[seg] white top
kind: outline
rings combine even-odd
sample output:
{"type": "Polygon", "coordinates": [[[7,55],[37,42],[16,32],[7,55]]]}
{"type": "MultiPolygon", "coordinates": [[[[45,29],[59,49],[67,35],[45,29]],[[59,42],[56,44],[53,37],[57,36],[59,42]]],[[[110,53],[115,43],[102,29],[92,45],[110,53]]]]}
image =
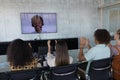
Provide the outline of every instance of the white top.
{"type": "MultiPolygon", "coordinates": [[[[51,53],[47,53],[47,58],[46,56],[47,63],[50,67],[54,67],[55,65],[55,55],[54,57],[51,53]]],[[[69,55],[70,63],[71,64],[73,62],[73,58],[70,56],[69,55]]]]}
{"type": "Polygon", "coordinates": [[[110,57],[110,49],[107,45],[103,44],[99,44],[89,50],[86,54],[84,54],[85,57],[87,61],[92,60],[97,60],[106,58],[110,57]]]}

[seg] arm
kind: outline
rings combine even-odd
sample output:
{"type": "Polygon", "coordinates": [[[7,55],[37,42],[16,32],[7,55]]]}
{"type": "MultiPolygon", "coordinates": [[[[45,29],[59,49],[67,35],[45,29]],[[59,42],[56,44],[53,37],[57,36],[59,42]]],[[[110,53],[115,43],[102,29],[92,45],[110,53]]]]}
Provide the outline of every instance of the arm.
{"type": "Polygon", "coordinates": [[[32,46],[30,42],[28,44],[31,49],[32,47],[32,46]]]}
{"type": "Polygon", "coordinates": [[[49,39],[47,42],[48,48],[47,57],[51,58],[49,57],[53,58],[54,57],[51,53],[51,44],[50,46],[51,41],[49,39]]]}
{"type": "Polygon", "coordinates": [[[80,49],[79,54],[78,58],[79,56],[79,61],[86,61],[86,60],[83,53],[83,49],[86,43],[86,38],[82,37],[81,39],[80,37],[80,49]]]}
{"type": "Polygon", "coordinates": [[[51,53],[51,44],[50,46],[51,41],[49,39],[47,42],[48,49],[48,53],[51,53]]]}
{"type": "Polygon", "coordinates": [[[119,55],[119,48],[116,46],[111,46],[110,48],[111,52],[111,56],[114,56],[119,55]]]}
{"type": "Polygon", "coordinates": [[[86,61],[86,60],[83,53],[83,47],[80,47],[79,56],[79,61],[86,61]]]}
{"type": "Polygon", "coordinates": [[[89,40],[90,39],[86,39],[86,46],[89,50],[91,47],[89,40]]]}
{"type": "Polygon", "coordinates": [[[51,53],[51,44],[50,46],[51,41],[49,39],[47,42],[48,48],[47,59],[46,57],[47,61],[47,64],[51,67],[55,66],[55,58],[51,53]]]}

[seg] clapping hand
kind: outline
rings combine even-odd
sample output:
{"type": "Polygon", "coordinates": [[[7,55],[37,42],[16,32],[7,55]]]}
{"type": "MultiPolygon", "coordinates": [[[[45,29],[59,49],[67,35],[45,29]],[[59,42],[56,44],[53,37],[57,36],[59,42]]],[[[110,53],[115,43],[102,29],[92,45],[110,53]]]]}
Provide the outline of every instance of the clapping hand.
{"type": "Polygon", "coordinates": [[[89,39],[85,38],[86,37],[81,37],[80,40],[80,48],[84,48],[85,45],[87,48],[91,48],[90,44],[89,39]]]}
{"type": "Polygon", "coordinates": [[[83,48],[86,44],[86,38],[85,37],[81,37],[80,40],[80,48],[83,48]]]}

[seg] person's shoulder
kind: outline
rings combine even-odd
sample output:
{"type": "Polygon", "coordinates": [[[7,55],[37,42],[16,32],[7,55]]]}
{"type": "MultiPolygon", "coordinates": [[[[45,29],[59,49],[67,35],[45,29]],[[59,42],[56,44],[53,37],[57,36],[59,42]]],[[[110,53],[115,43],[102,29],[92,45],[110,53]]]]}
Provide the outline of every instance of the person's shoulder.
{"type": "Polygon", "coordinates": [[[92,47],[88,50],[90,51],[94,51],[99,48],[96,47],[98,46],[93,46],[95,47],[92,47]]]}
{"type": "Polygon", "coordinates": [[[30,33],[36,34],[38,32],[34,31],[30,33]]]}
{"type": "Polygon", "coordinates": [[[109,47],[104,44],[98,44],[94,46],[93,49],[97,49],[105,48],[109,47]]]}
{"type": "Polygon", "coordinates": [[[47,31],[43,29],[41,33],[47,33],[47,31]]]}
{"type": "Polygon", "coordinates": [[[120,50],[120,46],[115,45],[109,48],[113,51],[118,51],[119,48],[120,50]]]}
{"type": "Polygon", "coordinates": [[[43,29],[41,32],[38,32],[34,31],[30,33],[34,33],[32,34],[40,33],[47,33],[47,31],[43,29]]]}
{"type": "Polygon", "coordinates": [[[91,54],[95,54],[97,50],[98,52],[99,50],[100,49],[96,46],[95,46],[91,48],[90,48],[86,54],[89,55],[89,52],[91,54]]]}

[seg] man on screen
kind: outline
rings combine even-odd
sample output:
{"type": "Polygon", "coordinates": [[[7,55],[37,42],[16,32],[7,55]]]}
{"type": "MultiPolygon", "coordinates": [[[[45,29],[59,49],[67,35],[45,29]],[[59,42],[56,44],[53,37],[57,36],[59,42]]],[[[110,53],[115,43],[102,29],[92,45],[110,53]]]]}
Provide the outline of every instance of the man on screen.
{"type": "Polygon", "coordinates": [[[41,16],[37,15],[36,15],[32,17],[31,20],[32,27],[34,27],[35,31],[34,33],[37,33],[46,32],[42,30],[42,28],[44,24],[43,18],[41,16]]]}

